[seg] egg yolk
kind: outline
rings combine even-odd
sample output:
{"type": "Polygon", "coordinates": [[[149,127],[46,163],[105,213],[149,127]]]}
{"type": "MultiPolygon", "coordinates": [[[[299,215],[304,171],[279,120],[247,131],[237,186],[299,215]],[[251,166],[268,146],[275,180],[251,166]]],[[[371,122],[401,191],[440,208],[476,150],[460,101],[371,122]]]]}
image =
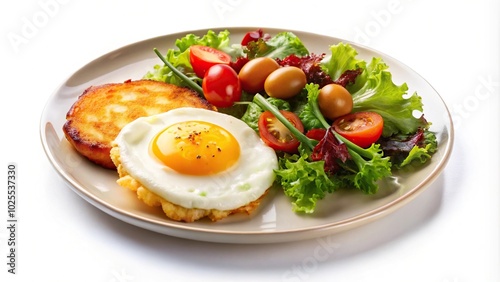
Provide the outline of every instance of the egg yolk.
{"type": "Polygon", "coordinates": [[[240,154],[240,147],[238,142],[232,134],[225,129],[217,125],[202,121],[186,121],[171,125],[160,132],[153,138],[151,145],[151,152],[166,166],[180,173],[190,175],[209,175],[218,173],[227,169],[233,165],[238,161],[240,154]]]}

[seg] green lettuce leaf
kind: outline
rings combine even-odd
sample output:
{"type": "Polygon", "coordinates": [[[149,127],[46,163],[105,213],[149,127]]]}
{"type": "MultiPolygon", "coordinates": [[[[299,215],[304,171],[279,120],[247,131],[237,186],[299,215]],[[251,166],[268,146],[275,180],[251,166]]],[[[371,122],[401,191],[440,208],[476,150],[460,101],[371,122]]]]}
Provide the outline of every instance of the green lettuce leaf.
{"type": "MultiPolygon", "coordinates": [[[[241,119],[243,121],[253,129],[258,132],[258,121],[260,116],[263,111],[261,107],[254,103],[250,103],[247,108],[241,119]]],[[[284,110],[291,111],[290,104],[286,101],[278,98],[268,97],[266,100],[270,102],[274,106],[280,110],[284,110]]]]}
{"type": "Polygon", "coordinates": [[[308,50],[302,42],[294,33],[290,32],[281,32],[267,40],[260,39],[249,43],[245,52],[247,53],[249,60],[258,57],[267,57],[283,59],[289,55],[294,54],[299,57],[304,56],[309,54],[308,50]]]}
{"type": "Polygon", "coordinates": [[[314,128],[323,128],[323,124],[317,117],[312,106],[312,103],[316,103],[319,95],[319,85],[311,83],[304,86],[307,91],[307,102],[298,114],[298,115],[302,122],[305,130],[307,131],[314,128]]]}
{"type": "Polygon", "coordinates": [[[419,165],[427,162],[437,150],[438,146],[437,139],[434,133],[425,129],[424,134],[424,145],[420,146],[415,145],[411,150],[408,155],[400,164],[396,164],[396,168],[401,168],[413,164],[419,165]]]}
{"type": "Polygon", "coordinates": [[[355,187],[366,194],[375,194],[378,190],[378,186],[377,181],[386,178],[392,174],[391,167],[392,165],[389,157],[384,157],[379,144],[371,144],[373,145],[364,151],[371,153],[371,158],[369,161],[365,159],[358,154],[350,151],[351,158],[359,170],[355,175],[349,177],[353,187],[355,187]]]}
{"type": "Polygon", "coordinates": [[[389,136],[398,133],[406,134],[416,132],[419,127],[425,126],[421,118],[414,115],[415,111],[423,113],[423,104],[421,98],[416,92],[409,97],[405,97],[408,89],[406,82],[399,86],[394,84],[392,80],[392,74],[387,70],[388,66],[383,62],[381,58],[373,58],[371,62],[365,69],[366,75],[360,77],[360,81],[364,83],[360,89],[351,93],[353,97],[353,111],[373,111],[378,113],[384,118],[384,127],[383,136],[389,136]]]}
{"type": "MultiPolygon", "coordinates": [[[[194,72],[190,63],[189,56],[189,51],[180,52],[180,50],[169,49],[166,54],[165,57],[174,67],[178,69],[182,72],[193,81],[201,81],[194,72]]],[[[143,78],[148,79],[165,82],[173,84],[180,86],[189,87],[182,79],[178,77],[165,65],[155,65],[152,71],[148,71],[143,78]]]]}
{"type": "Polygon", "coordinates": [[[331,77],[333,81],[337,80],[345,71],[350,70],[355,70],[359,68],[364,69],[366,65],[366,62],[362,60],[357,58],[358,52],[350,45],[342,42],[335,45],[330,46],[331,55],[326,57],[322,60],[321,65],[324,71],[331,77]]]}

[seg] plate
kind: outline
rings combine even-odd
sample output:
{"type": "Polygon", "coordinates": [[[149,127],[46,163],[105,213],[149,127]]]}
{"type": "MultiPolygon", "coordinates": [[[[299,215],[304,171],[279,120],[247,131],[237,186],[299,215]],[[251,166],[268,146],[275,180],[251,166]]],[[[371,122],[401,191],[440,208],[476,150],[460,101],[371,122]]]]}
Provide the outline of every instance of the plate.
{"type": "MultiPolygon", "coordinates": [[[[208,30],[195,30],[153,38],[128,45],[104,55],[90,62],[70,76],[61,85],[49,99],[42,113],[40,125],[41,142],[49,161],[68,186],[81,197],[106,213],[120,220],[142,228],[172,236],[201,241],[225,243],[266,243],[283,242],[307,239],[323,236],[353,228],[380,218],[396,210],[411,200],[431,184],[443,170],[451,153],[453,141],[453,127],[448,109],[438,93],[419,75],[407,66],[391,57],[372,49],[338,38],[299,31],[293,31],[312,53],[323,53],[328,51],[328,46],[342,41],[350,44],[359,52],[359,57],[369,61],[373,57],[381,57],[389,66],[395,83],[399,85],[406,81],[409,87],[408,94],[416,91],[423,99],[426,118],[432,122],[431,130],[436,132],[439,144],[438,150],[429,163],[415,171],[397,174],[381,182],[379,192],[375,195],[369,196],[356,191],[338,191],[320,202],[316,212],[311,215],[293,213],[289,199],[278,189],[272,191],[265,199],[257,211],[252,216],[235,215],[218,222],[203,220],[192,223],[175,222],[166,218],[160,210],[148,207],[136,198],[135,194],[117,185],[117,173],[94,165],[76,153],[64,136],[62,129],[67,111],[85,89],[90,86],[113,82],[122,82],[129,79],[139,79],[156,64],[162,63],[155,54],[152,48],[157,48],[163,53],[169,48],[173,48],[175,40],[189,33],[204,35],[208,30]]],[[[231,41],[238,42],[247,31],[257,29],[252,27],[227,28],[231,33],[231,41]]],[[[284,30],[265,28],[266,33],[275,34],[284,30]]],[[[226,28],[212,29],[217,32],[226,28]]]]}

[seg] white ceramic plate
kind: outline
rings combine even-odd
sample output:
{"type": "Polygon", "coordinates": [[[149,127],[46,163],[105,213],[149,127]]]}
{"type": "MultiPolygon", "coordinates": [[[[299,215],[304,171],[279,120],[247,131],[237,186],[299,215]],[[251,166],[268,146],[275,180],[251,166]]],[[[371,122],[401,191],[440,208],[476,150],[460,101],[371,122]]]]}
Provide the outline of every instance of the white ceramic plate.
{"type": "MultiPolygon", "coordinates": [[[[407,66],[384,54],[359,45],[336,38],[297,31],[293,31],[313,53],[329,53],[328,46],[342,41],[352,44],[357,50],[360,57],[369,60],[373,57],[382,57],[389,66],[396,84],[407,83],[410,88],[408,94],[416,91],[423,98],[425,117],[433,123],[431,129],[437,133],[439,148],[429,164],[411,173],[399,174],[381,183],[380,192],[372,196],[363,195],[358,191],[339,191],[321,201],[316,212],[312,215],[297,214],[292,211],[290,201],[278,190],[272,192],[263,202],[259,210],[252,216],[236,215],[215,223],[208,220],[203,220],[193,223],[182,223],[169,220],[157,209],[150,208],[138,200],[133,193],[116,185],[117,173],[95,166],[76,153],[64,137],[62,128],[67,111],[81,93],[89,86],[113,82],[122,82],[129,79],[139,79],[156,64],[162,63],[153,52],[153,48],[157,48],[163,53],[169,48],[173,48],[175,40],[189,33],[204,35],[208,30],[197,30],[163,36],[135,43],[111,52],[87,64],[68,78],[50,98],[42,114],[40,127],[43,146],[50,161],[65,182],[79,195],[99,209],[121,220],[146,229],[173,236],[202,241],[232,243],[262,243],[283,242],[313,238],[356,227],[379,218],[395,210],[408,202],[432,183],[442,171],[450,155],[453,142],[453,128],[448,109],[437,92],[421,77],[407,66]]],[[[238,42],[246,32],[257,28],[229,28],[232,42],[238,42]]],[[[284,30],[264,29],[272,35],[284,30]]]]}

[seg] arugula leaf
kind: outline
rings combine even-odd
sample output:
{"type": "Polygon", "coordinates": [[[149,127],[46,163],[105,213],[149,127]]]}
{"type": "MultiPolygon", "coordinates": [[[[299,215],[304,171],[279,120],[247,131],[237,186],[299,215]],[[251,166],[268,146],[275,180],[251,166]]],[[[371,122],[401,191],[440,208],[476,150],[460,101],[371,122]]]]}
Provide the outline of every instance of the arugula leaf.
{"type": "Polygon", "coordinates": [[[283,59],[289,55],[294,54],[297,56],[304,56],[309,54],[308,50],[302,42],[294,33],[290,32],[281,32],[267,40],[262,38],[248,43],[246,51],[248,59],[252,59],[258,57],[266,57],[283,59]]]}

